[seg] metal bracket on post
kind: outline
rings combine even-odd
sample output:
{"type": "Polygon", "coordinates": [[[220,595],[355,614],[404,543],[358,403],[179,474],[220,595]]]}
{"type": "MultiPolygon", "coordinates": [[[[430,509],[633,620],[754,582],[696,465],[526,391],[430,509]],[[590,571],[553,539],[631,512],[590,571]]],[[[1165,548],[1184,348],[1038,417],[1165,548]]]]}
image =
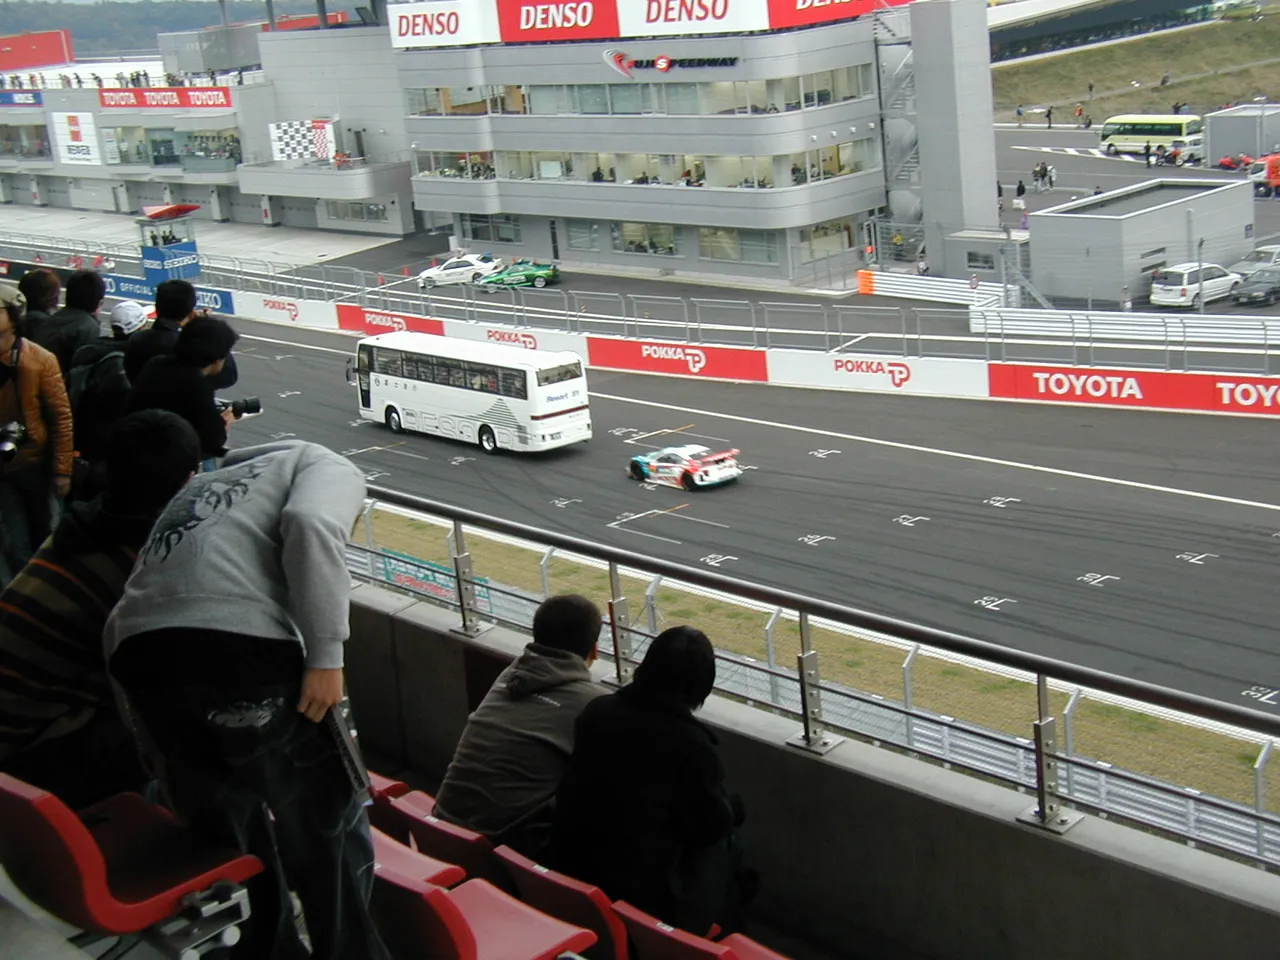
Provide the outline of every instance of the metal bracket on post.
{"type": "Polygon", "coordinates": [[[617,564],[611,561],[609,565],[610,596],[609,605],[610,624],[617,681],[619,685],[625,685],[630,682],[633,674],[631,634],[627,599],[623,596],[620,576],[617,564]]]}
{"type": "Polygon", "coordinates": [[[466,551],[465,536],[461,522],[454,520],[450,540],[462,622],[460,626],[451,631],[469,637],[476,637],[491,628],[492,624],[480,620],[477,607],[473,568],[470,554],[466,551]]]}
{"type": "Polygon", "coordinates": [[[821,702],[819,665],[817,652],[812,648],[808,614],[801,610],[799,617],[801,640],[801,652],[797,657],[797,661],[804,729],[801,733],[787,740],[787,744],[816,754],[826,754],[846,738],[831,734],[824,729],[821,702]]]}
{"type": "Polygon", "coordinates": [[[1037,677],[1037,687],[1040,718],[1034,724],[1037,804],[1017,817],[1017,821],[1062,835],[1084,818],[1081,814],[1063,809],[1059,802],[1059,792],[1056,729],[1056,719],[1049,714],[1050,708],[1047,679],[1043,674],[1037,677]]]}

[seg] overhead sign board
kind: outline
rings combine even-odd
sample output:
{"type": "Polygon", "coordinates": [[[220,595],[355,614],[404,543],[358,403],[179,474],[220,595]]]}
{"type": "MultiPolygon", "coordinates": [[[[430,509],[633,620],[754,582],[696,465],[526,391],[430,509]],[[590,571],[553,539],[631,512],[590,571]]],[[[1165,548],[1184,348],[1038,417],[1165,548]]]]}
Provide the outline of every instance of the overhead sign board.
{"type": "Polygon", "coordinates": [[[98,144],[95,122],[93,113],[71,113],[55,112],[50,115],[53,121],[53,138],[56,145],[56,159],[63,163],[82,165],[101,165],[102,159],[98,144]]]}

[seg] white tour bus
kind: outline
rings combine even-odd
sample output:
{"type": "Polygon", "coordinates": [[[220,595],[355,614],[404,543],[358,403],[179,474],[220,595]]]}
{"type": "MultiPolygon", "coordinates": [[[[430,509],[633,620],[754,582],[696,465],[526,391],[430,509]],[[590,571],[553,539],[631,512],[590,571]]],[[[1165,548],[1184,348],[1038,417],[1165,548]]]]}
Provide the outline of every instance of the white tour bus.
{"type": "Polygon", "coordinates": [[[1112,116],[1104,122],[1099,133],[1101,149],[1113,155],[1120,153],[1143,153],[1147,143],[1151,145],[1153,153],[1159,145],[1170,151],[1175,147],[1186,148],[1188,139],[1203,133],[1203,119],[1197,115],[1179,114],[1175,115],[1136,114],[1112,116]]]}
{"type": "Polygon", "coordinates": [[[361,418],[385,423],[393,432],[416,431],[476,443],[488,454],[499,450],[542,451],[592,439],[587,386],[581,359],[575,353],[544,351],[410,332],[388,332],[358,342],[355,372],[361,418]]]}

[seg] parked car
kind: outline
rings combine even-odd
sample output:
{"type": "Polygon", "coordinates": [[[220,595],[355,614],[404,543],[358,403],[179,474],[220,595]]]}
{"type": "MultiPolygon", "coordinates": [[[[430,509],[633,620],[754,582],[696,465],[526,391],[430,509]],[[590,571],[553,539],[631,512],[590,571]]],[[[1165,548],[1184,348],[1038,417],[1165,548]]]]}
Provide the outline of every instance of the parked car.
{"type": "Polygon", "coordinates": [[[1202,301],[1206,303],[1233,296],[1244,278],[1216,264],[1183,263],[1158,271],[1153,277],[1149,300],[1153,305],[1198,308],[1202,301]]]}
{"type": "Polygon", "coordinates": [[[477,281],[482,287],[490,288],[496,287],[529,286],[540,288],[552,283],[557,283],[561,280],[558,265],[539,263],[525,259],[515,261],[507,268],[484,277],[477,281]]]}
{"type": "Polygon", "coordinates": [[[500,258],[495,258],[488,253],[480,255],[462,255],[454,257],[442,264],[425,269],[417,276],[417,285],[421,289],[439,285],[470,282],[477,282],[485,277],[502,270],[506,263],[500,258]]]}
{"type": "Polygon", "coordinates": [[[1237,305],[1268,306],[1280,302],[1280,266],[1257,270],[1240,285],[1232,297],[1237,305]]]}
{"type": "Polygon", "coordinates": [[[1280,266],[1280,245],[1263,245],[1254,250],[1240,261],[1231,265],[1228,269],[1232,272],[1247,277],[1261,269],[1274,266],[1280,266]]]}

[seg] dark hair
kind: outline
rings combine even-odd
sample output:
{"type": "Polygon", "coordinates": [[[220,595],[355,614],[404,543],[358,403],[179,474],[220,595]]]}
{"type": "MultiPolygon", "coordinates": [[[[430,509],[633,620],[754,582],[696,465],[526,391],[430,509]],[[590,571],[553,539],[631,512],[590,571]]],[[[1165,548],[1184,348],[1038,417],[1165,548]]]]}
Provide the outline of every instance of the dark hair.
{"type": "Polygon", "coordinates": [[[198,468],[202,456],[200,440],[193,427],[182,417],[168,411],[149,409],[129,414],[118,421],[109,433],[105,461],[107,476],[108,501],[113,509],[134,513],[159,513],[198,468]]]}
{"type": "Polygon", "coordinates": [[[92,270],[78,270],[68,279],[65,289],[65,306],[93,313],[97,311],[106,295],[106,283],[101,274],[92,270]]]}
{"type": "Polygon", "coordinates": [[[586,660],[597,646],[602,625],[602,616],[596,604],[581,595],[567,594],[550,597],[537,607],[533,620],[533,640],[538,644],[575,653],[586,660]]]}
{"type": "Polygon", "coordinates": [[[175,357],[182,364],[204,367],[229,356],[239,336],[224,319],[206,316],[197,316],[182,327],[176,342],[175,357]]]}
{"type": "Polygon", "coordinates": [[[633,687],[649,696],[675,700],[693,711],[701,706],[713,688],[716,672],[713,648],[708,638],[701,630],[688,626],[677,626],[664,631],[655,637],[634,676],[633,687]]]}
{"type": "Polygon", "coordinates": [[[174,320],[183,320],[190,316],[197,306],[197,295],[194,286],[185,280],[167,280],[159,284],[156,289],[155,304],[157,317],[174,320]]]}
{"type": "Polygon", "coordinates": [[[18,282],[18,288],[26,297],[28,310],[35,309],[46,311],[56,310],[62,287],[59,277],[52,270],[41,268],[26,272],[18,282]]]}

